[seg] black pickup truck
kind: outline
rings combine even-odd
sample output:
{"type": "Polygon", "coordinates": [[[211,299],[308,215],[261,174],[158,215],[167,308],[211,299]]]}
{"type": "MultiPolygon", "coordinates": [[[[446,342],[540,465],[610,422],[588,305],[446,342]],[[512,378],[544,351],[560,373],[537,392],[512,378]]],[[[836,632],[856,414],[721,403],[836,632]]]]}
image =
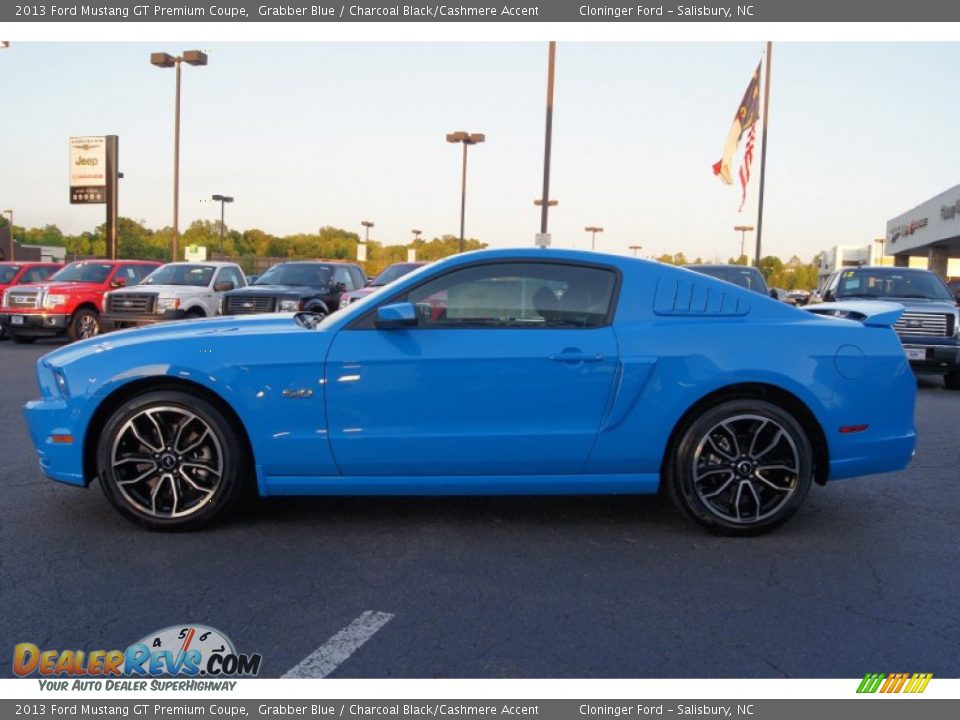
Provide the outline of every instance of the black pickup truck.
{"type": "Polygon", "coordinates": [[[339,308],[342,296],[365,286],[366,278],[360,266],[350,263],[331,261],[294,261],[275,265],[258,277],[251,286],[224,293],[221,306],[221,315],[252,314],[256,313],[309,311],[326,316],[339,308]]]}

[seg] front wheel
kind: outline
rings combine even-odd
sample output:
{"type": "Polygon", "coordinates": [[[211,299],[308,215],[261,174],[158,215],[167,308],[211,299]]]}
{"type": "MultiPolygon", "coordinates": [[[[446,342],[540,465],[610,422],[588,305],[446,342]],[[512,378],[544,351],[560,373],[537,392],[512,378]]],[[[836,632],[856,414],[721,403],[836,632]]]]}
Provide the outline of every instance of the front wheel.
{"type": "Polygon", "coordinates": [[[724,402],[705,411],[686,428],[673,456],[667,466],[664,480],[675,503],[696,521],[712,531],[729,535],[756,535],[770,530],[785,522],[797,511],[810,488],[813,476],[813,452],[808,438],[802,427],[792,415],[779,407],[763,400],[744,399],[724,402]]]}
{"type": "Polygon", "coordinates": [[[151,530],[192,530],[207,524],[233,506],[242,493],[244,456],[236,429],[216,407],[202,399],[179,391],[152,391],[125,402],[108,420],[100,437],[97,455],[98,475],[101,486],[110,502],[128,519],[151,530]]]}
{"type": "Polygon", "coordinates": [[[91,338],[100,334],[102,329],[100,318],[97,312],[86,308],[78,311],[74,316],[68,328],[68,335],[71,341],[76,341],[91,338]]]}

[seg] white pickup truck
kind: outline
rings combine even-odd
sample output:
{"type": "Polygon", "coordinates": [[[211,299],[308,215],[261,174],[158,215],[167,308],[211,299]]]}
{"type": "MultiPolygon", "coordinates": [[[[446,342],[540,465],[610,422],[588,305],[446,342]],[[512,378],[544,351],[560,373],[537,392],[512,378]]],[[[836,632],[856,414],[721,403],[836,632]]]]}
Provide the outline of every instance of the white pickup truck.
{"type": "Polygon", "coordinates": [[[102,319],[104,330],[127,328],[173,320],[207,317],[217,315],[223,292],[247,286],[246,279],[239,264],[225,262],[175,262],[164,265],[153,272],[135,287],[114,290],[106,294],[102,319]]]}

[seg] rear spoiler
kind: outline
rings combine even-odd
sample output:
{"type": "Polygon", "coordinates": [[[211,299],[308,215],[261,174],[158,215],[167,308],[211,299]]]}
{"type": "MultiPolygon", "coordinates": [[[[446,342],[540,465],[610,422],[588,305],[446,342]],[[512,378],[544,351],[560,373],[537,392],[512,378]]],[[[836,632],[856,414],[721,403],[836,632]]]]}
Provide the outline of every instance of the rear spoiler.
{"type": "Polygon", "coordinates": [[[880,327],[890,327],[894,325],[904,311],[904,307],[898,303],[878,301],[851,300],[850,301],[823,303],[804,306],[804,310],[817,314],[847,319],[856,320],[867,326],[880,327]]]}

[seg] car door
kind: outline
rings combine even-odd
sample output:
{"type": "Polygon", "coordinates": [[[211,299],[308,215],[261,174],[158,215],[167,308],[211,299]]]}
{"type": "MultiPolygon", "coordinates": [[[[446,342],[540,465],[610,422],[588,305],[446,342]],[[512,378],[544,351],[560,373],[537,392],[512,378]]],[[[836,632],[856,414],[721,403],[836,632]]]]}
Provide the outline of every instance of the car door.
{"type": "Polygon", "coordinates": [[[351,476],[454,476],[575,474],[582,468],[591,450],[611,392],[618,361],[618,346],[610,324],[620,275],[612,268],[569,263],[510,261],[468,266],[428,280],[398,296],[386,298],[380,305],[404,301],[417,306],[419,319],[415,328],[377,329],[374,310],[337,333],[327,357],[326,374],[329,438],[341,473],[351,476]]]}

